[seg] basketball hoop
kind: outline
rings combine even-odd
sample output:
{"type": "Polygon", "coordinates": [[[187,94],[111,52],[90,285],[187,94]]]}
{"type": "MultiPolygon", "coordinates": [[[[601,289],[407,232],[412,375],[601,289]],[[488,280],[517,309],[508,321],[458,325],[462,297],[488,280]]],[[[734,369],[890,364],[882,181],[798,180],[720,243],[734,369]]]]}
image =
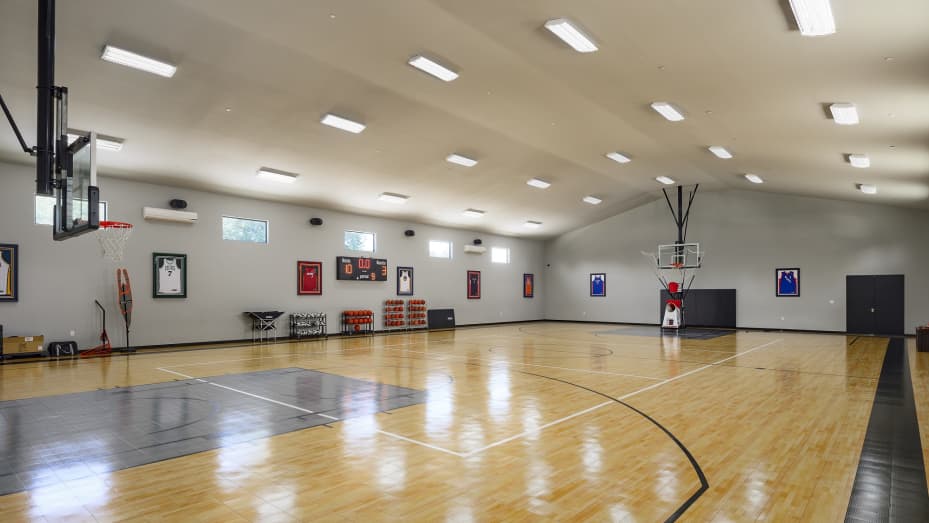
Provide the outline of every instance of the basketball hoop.
{"type": "Polygon", "coordinates": [[[103,250],[103,255],[107,258],[113,261],[120,261],[123,256],[125,246],[132,232],[133,225],[129,223],[113,221],[100,221],[97,236],[99,242],[103,250]]]}
{"type": "Polygon", "coordinates": [[[684,267],[684,263],[682,262],[673,262],[670,264],[672,268],[677,269],[681,269],[684,267]]]}

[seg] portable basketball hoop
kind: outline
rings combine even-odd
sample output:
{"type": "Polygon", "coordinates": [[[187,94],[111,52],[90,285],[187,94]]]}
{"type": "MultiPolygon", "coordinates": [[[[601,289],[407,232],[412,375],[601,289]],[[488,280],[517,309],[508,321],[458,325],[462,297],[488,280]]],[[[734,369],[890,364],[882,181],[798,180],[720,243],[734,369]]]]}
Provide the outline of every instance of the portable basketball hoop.
{"type": "Polygon", "coordinates": [[[132,233],[133,225],[129,223],[114,221],[100,221],[97,233],[97,237],[103,251],[103,255],[107,258],[113,261],[120,261],[123,256],[125,247],[128,240],[132,233]]]}

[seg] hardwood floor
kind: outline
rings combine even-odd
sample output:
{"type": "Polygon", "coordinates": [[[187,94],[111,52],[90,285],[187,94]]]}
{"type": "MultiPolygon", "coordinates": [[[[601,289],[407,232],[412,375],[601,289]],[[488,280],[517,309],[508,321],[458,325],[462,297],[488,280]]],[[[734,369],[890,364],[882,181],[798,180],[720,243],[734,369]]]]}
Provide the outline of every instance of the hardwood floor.
{"type": "MultiPolygon", "coordinates": [[[[709,485],[683,512],[680,521],[840,521],[844,518],[886,346],[886,339],[804,334],[739,332],[713,339],[675,339],[623,334],[623,327],[564,323],[528,323],[437,332],[314,341],[0,366],[0,397],[3,401],[191,379],[296,367],[426,391],[425,403],[274,436],[261,437],[166,461],[70,479],[0,497],[0,521],[665,521],[702,488],[698,472],[683,449],[687,448],[709,485]]],[[[909,349],[918,412],[923,425],[929,414],[929,356],[909,349]]],[[[298,407],[293,398],[262,398],[298,407]]],[[[1,429],[15,435],[16,427],[8,420],[1,429]]],[[[215,416],[236,416],[234,409],[223,409],[215,416]]],[[[227,394],[247,393],[258,394],[243,387],[227,394]]]]}

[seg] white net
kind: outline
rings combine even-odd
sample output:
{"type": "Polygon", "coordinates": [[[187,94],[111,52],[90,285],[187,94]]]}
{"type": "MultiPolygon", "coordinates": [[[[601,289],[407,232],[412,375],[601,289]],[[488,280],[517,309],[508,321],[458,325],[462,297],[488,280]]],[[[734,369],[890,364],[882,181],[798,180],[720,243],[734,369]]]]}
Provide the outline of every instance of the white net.
{"type": "Polygon", "coordinates": [[[105,221],[100,223],[100,227],[97,231],[97,237],[105,257],[113,261],[119,261],[123,259],[124,250],[128,240],[131,235],[133,226],[131,224],[120,222],[111,222],[105,221]]]}

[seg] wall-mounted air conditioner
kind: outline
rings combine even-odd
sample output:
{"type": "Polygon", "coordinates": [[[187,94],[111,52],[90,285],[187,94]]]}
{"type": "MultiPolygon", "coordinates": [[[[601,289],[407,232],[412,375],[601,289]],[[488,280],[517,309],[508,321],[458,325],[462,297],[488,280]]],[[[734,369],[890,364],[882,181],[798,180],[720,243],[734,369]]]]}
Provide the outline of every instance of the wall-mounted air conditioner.
{"type": "Polygon", "coordinates": [[[189,223],[191,224],[196,222],[199,215],[195,212],[149,207],[143,207],[142,213],[145,220],[169,221],[172,222],[189,223]]]}
{"type": "Polygon", "coordinates": [[[482,254],[486,252],[487,248],[482,246],[470,245],[466,244],[464,247],[464,252],[472,254],[482,254]]]}

